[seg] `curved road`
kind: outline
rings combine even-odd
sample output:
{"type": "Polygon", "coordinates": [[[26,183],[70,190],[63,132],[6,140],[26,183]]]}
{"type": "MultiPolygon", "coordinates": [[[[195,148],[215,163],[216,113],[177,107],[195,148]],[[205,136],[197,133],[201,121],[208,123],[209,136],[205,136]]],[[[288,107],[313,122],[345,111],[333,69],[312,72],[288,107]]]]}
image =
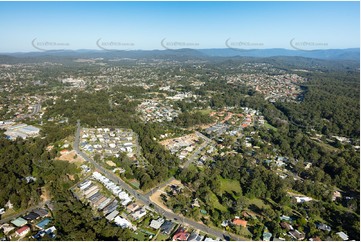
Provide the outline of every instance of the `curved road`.
{"type": "Polygon", "coordinates": [[[49,201],[45,202],[42,202],[34,206],[28,208],[24,210],[18,212],[0,220],[0,224],[6,223],[16,218],[33,210],[37,208],[41,208],[45,205],[49,203],[49,201]]]}
{"type": "MultiPolygon", "coordinates": [[[[224,239],[224,235],[229,236],[229,232],[225,233],[221,229],[211,228],[203,224],[201,224],[192,220],[179,215],[172,212],[167,211],[160,207],[156,204],[152,203],[149,197],[150,193],[144,194],[138,193],[138,192],[113,173],[100,165],[92,159],[79,149],[80,136],[80,132],[81,128],[79,119],[77,123],[77,128],[75,136],[74,146],[74,150],[87,161],[93,164],[96,169],[100,172],[106,175],[108,179],[109,179],[116,183],[126,190],[137,199],[143,203],[147,205],[153,204],[154,208],[157,212],[165,217],[170,220],[175,220],[184,224],[186,224],[196,229],[203,231],[203,232],[219,238],[224,239]]],[[[246,239],[236,235],[232,235],[229,237],[233,240],[243,241],[248,239],[246,239]]]]}

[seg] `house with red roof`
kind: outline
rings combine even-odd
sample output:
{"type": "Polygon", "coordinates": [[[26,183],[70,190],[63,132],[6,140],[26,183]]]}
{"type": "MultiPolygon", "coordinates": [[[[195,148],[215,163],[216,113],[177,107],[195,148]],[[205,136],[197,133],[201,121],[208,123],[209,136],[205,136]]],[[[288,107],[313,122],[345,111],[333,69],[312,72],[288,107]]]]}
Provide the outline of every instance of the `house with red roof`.
{"type": "Polygon", "coordinates": [[[180,227],[174,235],[173,237],[173,241],[187,241],[190,235],[189,233],[185,232],[185,229],[180,227]]]}
{"type": "Polygon", "coordinates": [[[21,229],[16,230],[15,234],[16,232],[16,236],[17,235],[21,237],[25,236],[29,231],[30,233],[30,229],[29,226],[26,225],[20,228],[21,229]]]}
{"type": "Polygon", "coordinates": [[[233,219],[232,223],[237,226],[239,226],[246,227],[247,225],[247,221],[237,218],[236,218],[234,219],[233,219]]]}

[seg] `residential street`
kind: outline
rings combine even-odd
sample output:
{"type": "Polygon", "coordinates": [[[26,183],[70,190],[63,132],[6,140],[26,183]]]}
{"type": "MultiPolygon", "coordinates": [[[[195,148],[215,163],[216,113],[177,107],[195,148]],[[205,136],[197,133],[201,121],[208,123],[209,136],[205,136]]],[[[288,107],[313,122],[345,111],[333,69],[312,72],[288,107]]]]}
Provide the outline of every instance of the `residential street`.
{"type": "Polygon", "coordinates": [[[36,205],[16,213],[10,216],[0,220],[0,224],[6,223],[18,217],[30,212],[31,211],[37,208],[40,208],[44,206],[47,202],[42,202],[36,205]]]}
{"type": "MultiPolygon", "coordinates": [[[[78,119],[77,127],[74,144],[74,150],[80,155],[87,161],[93,164],[97,171],[104,174],[107,178],[118,184],[133,196],[140,201],[145,204],[149,206],[151,203],[149,196],[152,193],[148,193],[144,195],[139,193],[134,189],[113,173],[110,171],[104,168],[92,159],[79,149],[80,133],[81,128],[80,126],[80,122],[78,119]]],[[[199,223],[192,220],[165,210],[157,205],[153,203],[152,204],[157,212],[165,217],[170,220],[178,222],[182,222],[183,224],[188,225],[195,229],[197,229],[214,236],[219,238],[224,239],[225,232],[220,229],[210,228],[204,225],[199,223]]],[[[231,240],[248,240],[248,239],[240,237],[241,236],[231,235],[231,240]]],[[[194,159],[196,152],[190,157],[194,159]]],[[[206,145],[209,142],[205,142],[206,145]]],[[[196,151],[200,152],[200,149],[196,151]]],[[[228,232],[226,236],[229,236],[228,232]]]]}

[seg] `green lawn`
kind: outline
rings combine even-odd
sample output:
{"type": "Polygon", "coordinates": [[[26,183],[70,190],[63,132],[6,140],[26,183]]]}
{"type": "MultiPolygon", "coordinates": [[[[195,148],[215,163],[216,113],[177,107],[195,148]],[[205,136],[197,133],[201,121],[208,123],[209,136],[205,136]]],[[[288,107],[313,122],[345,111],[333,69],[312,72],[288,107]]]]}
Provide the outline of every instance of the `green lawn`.
{"type": "Polygon", "coordinates": [[[201,113],[202,114],[207,114],[208,115],[214,110],[210,109],[204,109],[202,110],[198,110],[196,111],[201,113]]]}
{"type": "Polygon", "coordinates": [[[258,207],[259,208],[270,208],[270,205],[265,204],[263,200],[256,198],[252,199],[248,199],[249,204],[252,205],[252,204],[258,207]]]}
{"type": "Polygon", "coordinates": [[[336,148],[329,144],[323,142],[315,141],[317,140],[312,140],[314,143],[318,145],[325,150],[329,152],[337,152],[340,150],[336,148]]]}
{"type": "Polygon", "coordinates": [[[140,182],[135,179],[128,179],[122,176],[120,176],[121,179],[133,188],[137,190],[139,190],[140,182]]]}
{"type": "Polygon", "coordinates": [[[142,224],[145,229],[150,223],[151,218],[148,216],[140,223],[142,224]]]}
{"type": "Polygon", "coordinates": [[[245,228],[241,227],[240,234],[243,238],[244,237],[248,238],[248,236],[252,236],[252,233],[247,229],[249,228],[245,228]]]}
{"type": "Polygon", "coordinates": [[[221,211],[226,212],[227,210],[227,208],[223,206],[223,205],[219,203],[219,201],[217,197],[214,193],[211,193],[210,198],[210,204],[213,204],[213,207],[221,211]]]}
{"type": "Polygon", "coordinates": [[[264,127],[268,129],[273,129],[271,130],[277,131],[277,128],[271,125],[267,122],[265,122],[264,127]]]}
{"type": "Polygon", "coordinates": [[[143,232],[140,229],[138,230],[137,231],[133,233],[133,238],[137,240],[138,241],[148,241],[150,236],[150,235],[143,232]]]}
{"type": "Polygon", "coordinates": [[[133,233],[133,238],[138,241],[144,241],[148,240],[149,236],[150,235],[147,235],[144,233],[140,231],[135,231],[137,232],[133,233]]]}
{"type": "Polygon", "coordinates": [[[168,239],[169,237],[170,236],[162,233],[159,233],[156,239],[156,241],[164,241],[168,239]]]}
{"type": "Polygon", "coordinates": [[[139,181],[138,181],[135,179],[131,180],[129,180],[130,184],[137,189],[139,189],[140,184],[139,181]]]}
{"type": "Polygon", "coordinates": [[[238,181],[229,179],[225,179],[221,178],[220,181],[221,181],[221,185],[222,195],[225,192],[227,192],[231,194],[234,193],[241,194],[242,192],[241,186],[240,185],[238,181]]]}

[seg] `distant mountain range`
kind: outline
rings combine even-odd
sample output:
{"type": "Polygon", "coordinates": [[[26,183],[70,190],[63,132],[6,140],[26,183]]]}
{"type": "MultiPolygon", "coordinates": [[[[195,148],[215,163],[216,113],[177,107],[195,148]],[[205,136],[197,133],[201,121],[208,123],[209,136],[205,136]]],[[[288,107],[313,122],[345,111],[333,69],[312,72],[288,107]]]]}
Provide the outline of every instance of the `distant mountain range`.
{"type": "Polygon", "coordinates": [[[324,59],[333,60],[331,59],[340,60],[360,60],[360,48],[340,49],[316,50],[307,51],[276,48],[274,49],[253,49],[249,50],[235,49],[207,49],[199,50],[200,52],[210,56],[233,57],[231,56],[264,57],[287,56],[296,56],[309,58],[324,59]]]}
{"type": "Polygon", "coordinates": [[[218,48],[213,48],[211,49],[193,49],[161,50],[112,50],[108,51],[104,50],[52,50],[40,52],[28,52],[6,53],[1,54],[14,57],[36,57],[53,56],[66,57],[89,58],[141,58],[188,57],[198,58],[219,57],[265,57],[292,56],[328,60],[351,60],[360,61],[360,48],[339,49],[317,50],[306,51],[300,50],[294,50],[277,48],[271,49],[244,49],[218,48]]]}

